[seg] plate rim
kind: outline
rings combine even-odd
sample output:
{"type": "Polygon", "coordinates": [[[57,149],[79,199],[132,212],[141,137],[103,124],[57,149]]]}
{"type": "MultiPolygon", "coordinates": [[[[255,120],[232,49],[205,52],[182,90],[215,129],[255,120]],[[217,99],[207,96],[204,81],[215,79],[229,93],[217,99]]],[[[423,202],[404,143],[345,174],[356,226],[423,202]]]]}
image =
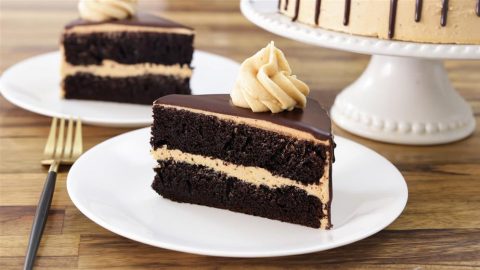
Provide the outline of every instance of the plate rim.
{"type": "MultiPolygon", "coordinates": [[[[16,106],[25,110],[44,116],[50,117],[67,118],[71,117],[71,115],[50,110],[44,107],[35,106],[28,102],[25,102],[12,93],[17,90],[11,88],[5,81],[5,76],[11,73],[15,69],[33,61],[38,61],[38,58],[53,58],[60,54],[60,50],[58,50],[48,52],[35,55],[21,60],[6,68],[0,75],[0,93],[7,101],[16,106]]],[[[84,123],[96,126],[113,127],[144,127],[151,124],[151,120],[147,121],[145,119],[141,121],[137,120],[129,120],[109,118],[108,119],[90,116],[80,118],[84,123]]],[[[229,64],[238,66],[239,68],[240,64],[234,60],[225,56],[209,52],[203,50],[195,49],[194,52],[205,56],[217,58],[229,64]]],[[[152,105],[130,104],[126,104],[130,106],[141,106],[145,108],[150,107],[152,105]]],[[[96,101],[88,101],[92,103],[96,101]]],[[[103,101],[97,101],[101,103],[103,101]]],[[[121,105],[123,103],[117,103],[121,105]]]]}
{"type": "MultiPolygon", "coordinates": [[[[339,139],[377,155],[381,158],[398,173],[401,179],[402,193],[403,197],[401,203],[399,200],[399,209],[391,218],[376,227],[372,227],[362,233],[356,233],[354,237],[349,238],[343,241],[337,242],[327,245],[323,244],[322,246],[317,245],[306,248],[298,248],[285,250],[256,252],[219,251],[210,249],[205,249],[169,243],[158,239],[154,240],[125,231],[98,218],[89,210],[80,203],[75,192],[73,191],[71,174],[69,170],[66,181],[66,186],[69,197],[77,209],[94,223],[116,234],[134,241],[149,245],[155,247],[194,254],[201,255],[238,258],[261,258],[287,256],[304,254],[323,251],[347,245],[364,239],[373,235],[386,228],[398,218],[404,211],[408,201],[408,186],[406,180],[398,169],[387,159],[375,151],[361,144],[349,139],[339,136],[335,136],[335,140],[339,139]]],[[[92,150],[97,151],[104,144],[112,143],[124,136],[128,136],[134,133],[141,133],[151,129],[147,127],[123,133],[108,139],[94,146],[82,155],[77,162],[86,157],[87,153],[92,150]]]]}

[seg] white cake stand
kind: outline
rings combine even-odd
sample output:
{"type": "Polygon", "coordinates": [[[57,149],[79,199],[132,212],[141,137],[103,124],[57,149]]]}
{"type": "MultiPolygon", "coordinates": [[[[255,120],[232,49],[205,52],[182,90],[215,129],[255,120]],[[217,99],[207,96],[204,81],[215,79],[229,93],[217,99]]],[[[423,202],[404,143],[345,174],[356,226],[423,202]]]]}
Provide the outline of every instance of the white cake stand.
{"type": "Polygon", "coordinates": [[[465,45],[433,44],[392,41],[346,34],[314,28],[300,23],[292,22],[290,18],[277,14],[277,1],[253,0],[241,0],[241,10],[245,17],[257,25],[275,34],[303,42],[319,46],[372,55],[369,65],[360,77],[337,96],[331,111],[331,117],[337,125],[350,132],[368,138],[385,142],[418,145],[440,144],[459,140],[471,134],[475,128],[475,121],[471,108],[453,88],[448,78],[442,59],[480,59],[480,45],[465,45]]]}

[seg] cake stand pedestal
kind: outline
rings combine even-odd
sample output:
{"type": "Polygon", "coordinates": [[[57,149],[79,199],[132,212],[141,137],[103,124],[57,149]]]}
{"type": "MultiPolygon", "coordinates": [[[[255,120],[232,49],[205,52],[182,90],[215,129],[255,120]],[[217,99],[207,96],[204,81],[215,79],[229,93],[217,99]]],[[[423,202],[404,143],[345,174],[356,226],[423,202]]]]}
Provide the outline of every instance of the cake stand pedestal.
{"type": "Polygon", "coordinates": [[[373,55],[369,64],[361,76],[337,96],[331,111],[331,117],[338,126],[352,133],[371,139],[392,143],[419,145],[441,144],[459,140],[471,134],[475,128],[475,121],[471,108],[452,86],[443,65],[442,59],[480,59],[480,45],[430,44],[394,41],[351,35],[315,28],[299,23],[292,22],[288,17],[277,14],[277,1],[241,0],[241,12],[255,24],[273,33],[303,42],[319,46],[373,55]]]}

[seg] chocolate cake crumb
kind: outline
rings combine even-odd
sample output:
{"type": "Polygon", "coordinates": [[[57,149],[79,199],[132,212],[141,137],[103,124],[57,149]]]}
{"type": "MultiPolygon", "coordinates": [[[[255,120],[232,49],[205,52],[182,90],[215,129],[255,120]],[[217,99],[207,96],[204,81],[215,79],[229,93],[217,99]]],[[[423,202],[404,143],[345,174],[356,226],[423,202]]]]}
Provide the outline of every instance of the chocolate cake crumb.
{"type": "Polygon", "coordinates": [[[199,165],[194,165],[170,160],[158,162],[162,169],[155,169],[157,174],[151,187],[163,197],[174,201],[204,205],[268,218],[315,228],[319,228],[322,215],[322,204],[317,197],[308,195],[305,191],[292,186],[275,188],[271,188],[264,185],[256,186],[241,180],[199,165]]]}
{"type": "Polygon", "coordinates": [[[146,104],[151,105],[153,101],[162,96],[174,93],[181,94],[190,94],[191,92],[189,85],[189,78],[178,78],[173,76],[153,75],[148,75],[125,77],[118,78],[112,77],[101,77],[86,73],[78,73],[66,77],[63,82],[63,87],[65,90],[65,99],[71,99],[94,100],[110,101],[127,103],[146,104]]]}

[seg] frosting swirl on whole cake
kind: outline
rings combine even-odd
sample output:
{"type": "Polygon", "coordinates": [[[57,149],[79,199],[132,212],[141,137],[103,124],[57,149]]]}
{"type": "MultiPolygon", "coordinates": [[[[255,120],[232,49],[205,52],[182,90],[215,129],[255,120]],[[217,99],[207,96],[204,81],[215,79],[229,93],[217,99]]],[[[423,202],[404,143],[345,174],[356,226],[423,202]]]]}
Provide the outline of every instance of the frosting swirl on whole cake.
{"type": "Polygon", "coordinates": [[[273,41],[253,56],[247,59],[241,64],[240,71],[233,90],[230,96],[233,104],[238,107],[249,108],[254,112],[265,112],[269,111],[276,113],[286,110],[292,110],[295,108],[305,108],[307,100],[306,96],[309,94],[309,87],[304,83],[296,78],[292,73],[289,65],[282,51],[275,47],[273,41]]]}
{"type": "Polygon", "coordinates": [[[80,0],[78,6],[80,17],[85,20],[98,22],[99,21],[105,21],[113,19],[124,19],[130,17],[134,15],[136,11],[137,0],[80,0]]]}

